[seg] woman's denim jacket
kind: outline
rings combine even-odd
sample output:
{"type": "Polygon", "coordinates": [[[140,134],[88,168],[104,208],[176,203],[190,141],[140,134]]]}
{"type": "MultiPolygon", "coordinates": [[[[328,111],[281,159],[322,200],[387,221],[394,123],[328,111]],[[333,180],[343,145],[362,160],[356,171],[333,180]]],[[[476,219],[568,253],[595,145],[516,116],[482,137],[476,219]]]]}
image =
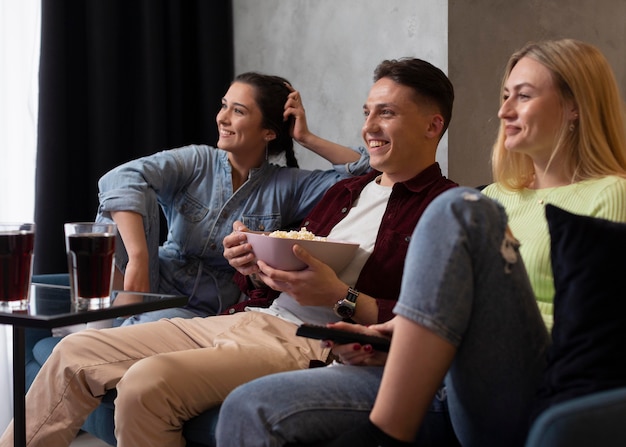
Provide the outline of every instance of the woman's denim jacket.
{"type": "MultiPolygon", "coordinates": [[[[164,151],[123,164],[104,175],[99,181],[100,201],[97,220],[110,220],[112,211],[133,211],[142,214],[149,247],[151,286],[153,291],[190,296],[188,307],[201,315],[215,314],[238,301],[241,292],[233,280],[233,270],[223,256],[223,238],[232,232],[233,221],[240,220],[251,230],[268,231],[288,228],[299,224],[331,185],[344,178],[369,171],[369,156],[364,148],[355,149],[362,155],[359,161],[345,165],[336,165],[328,171],[291,168],[265,163],[257,169],[251,170],[248,180],[233,194],[231,167],[225,151],[204,145],[194,145],[164,151]],[[159,248],[159,204],[168,224],[167,240],[159,248]]],[[[123,270],[128,259],[119,238],[116,264],[123,270]]]]}

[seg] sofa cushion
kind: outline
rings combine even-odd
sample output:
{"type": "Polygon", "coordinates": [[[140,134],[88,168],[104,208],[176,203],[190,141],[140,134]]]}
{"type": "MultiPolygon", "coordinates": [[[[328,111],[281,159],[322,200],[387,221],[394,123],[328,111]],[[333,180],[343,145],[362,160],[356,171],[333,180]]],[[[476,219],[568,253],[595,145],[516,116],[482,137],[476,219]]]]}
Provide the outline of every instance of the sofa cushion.
{"type": "Polygon", "coordinates": [[[582,396],[554,405],[542,413],[537,419],[530,430],[525,447],[586,447],[590,446],[615,447],[622,447],[626,445],[626,399],[626,388],[618,388],[582,396]]]}
{"type": "Polygon", "coordinates": [[[548,352],[548,364],[539,393],[539,404],[538,411],[557,402],[598,391],[626,385],[626,292],[621,281],[626,277],[626,224],[613,222],[602,219],[576,215],[551,205],[546,205],[546,213],[551,239],[551,257],[555,286],[554,309],[553,344],[548,352]]]}

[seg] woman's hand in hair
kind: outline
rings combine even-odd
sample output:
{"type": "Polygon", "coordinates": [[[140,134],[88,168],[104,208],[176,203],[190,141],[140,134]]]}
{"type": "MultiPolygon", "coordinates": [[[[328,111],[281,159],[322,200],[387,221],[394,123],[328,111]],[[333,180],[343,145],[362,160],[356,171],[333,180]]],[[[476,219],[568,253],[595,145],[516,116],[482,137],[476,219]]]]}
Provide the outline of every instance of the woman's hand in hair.
{"type": "Polygon", "coordinates": [[[285,121],[292,117],[291,135],[298,143],[306,147],[307,145],[307,139],[310,137],[311,133],[308,128],[305,111],[299,91],[295,90],[291,85],[287,84],[286,85],[291,92],[288,96],[285,106],[284,117],[285,121]]]}
{"type": "Polygon", "coordinates": [[[324,158],[334,165],[349,163],[359,160],[361,156],[358,152],[347,147],[330,141],[313,134],[308,128],[305,110],[303,106],[301,97],[299,91],[295,90],[291,85],[285,84],[290,91],[285,105],[284,116],[285,120],[290,119],[293,121],[291,127],[291,136],[297,143],[324,158]]]}

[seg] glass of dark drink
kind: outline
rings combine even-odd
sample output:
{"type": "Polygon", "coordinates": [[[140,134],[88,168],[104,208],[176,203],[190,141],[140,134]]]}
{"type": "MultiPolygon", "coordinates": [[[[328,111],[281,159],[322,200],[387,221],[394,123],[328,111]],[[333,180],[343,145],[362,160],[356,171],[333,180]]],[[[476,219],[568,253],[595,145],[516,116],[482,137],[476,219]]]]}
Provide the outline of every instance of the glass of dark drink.
{"type": "Polygon", "coordinates": [[[32,264],[34,249],[35,223],[0,223],[0,311],[27,311],[32,275],[32,264]]]}
{"type": "Polygon", "coordinates": [[[74,303],[79,310],[107,307],[110,305],[110,298],[113,281],[115,264],[114,262],[116,231],[116,224],[90,222],[65,223],[65,237],[71,293],[74,303]]]}

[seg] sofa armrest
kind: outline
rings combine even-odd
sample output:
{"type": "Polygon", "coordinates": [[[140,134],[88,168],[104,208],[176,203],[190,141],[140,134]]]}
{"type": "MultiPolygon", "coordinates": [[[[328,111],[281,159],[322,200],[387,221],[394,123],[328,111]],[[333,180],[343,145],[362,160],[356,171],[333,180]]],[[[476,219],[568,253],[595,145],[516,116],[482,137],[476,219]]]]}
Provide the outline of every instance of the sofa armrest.
{"type": "Polygon", "coordinates": [[[526,442],[526,447],[580,447],[592,445],[601,445],[605,447],[622,446],[626,445],[626,387],[591,394],[579,397],[554,405],[543,412],[533,423],[526,442]]]}

